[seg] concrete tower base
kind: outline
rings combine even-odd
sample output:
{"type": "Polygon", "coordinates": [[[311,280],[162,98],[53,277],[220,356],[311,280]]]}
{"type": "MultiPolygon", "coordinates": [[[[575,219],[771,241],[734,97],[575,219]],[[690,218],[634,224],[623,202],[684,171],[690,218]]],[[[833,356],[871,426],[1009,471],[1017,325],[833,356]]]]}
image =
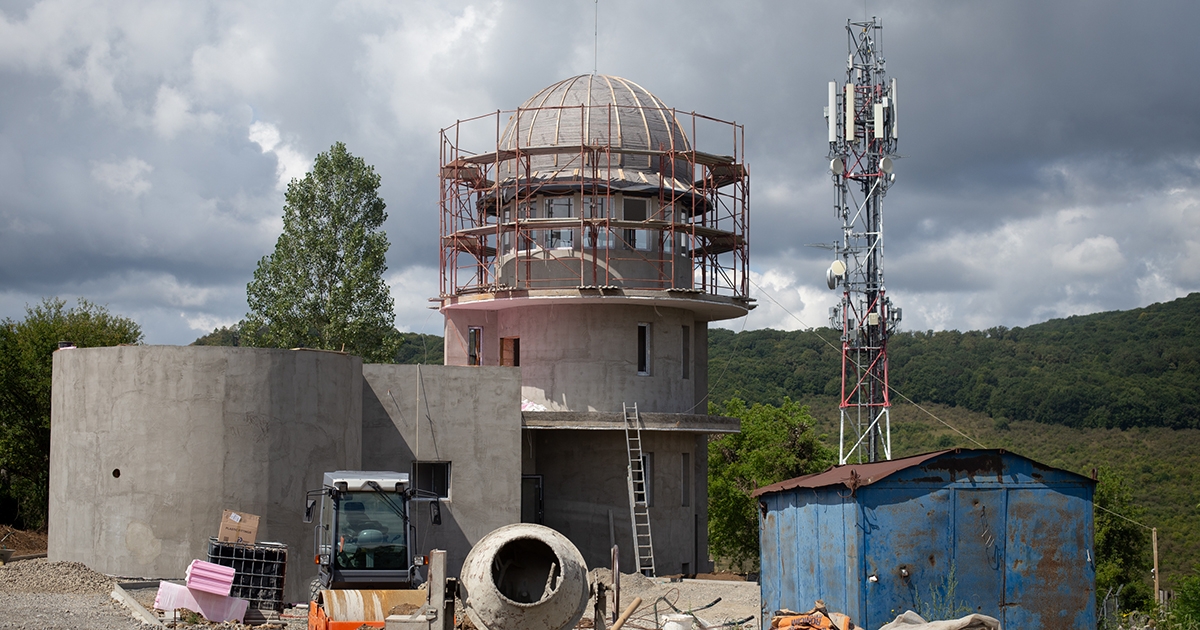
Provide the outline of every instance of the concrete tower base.
{"type": "Polygon", "coordinates": [[[304,600],[316,566],[312,564],[313,527],[302,522],[306,489],[321,487],[322,471],[360,468],[361,460],[362,361],[358,357],[332,352],[213,347],[134,346],[57,351],[53,364],[49,524],[49,559],[82,562],[96,571],[123,576],[179,577],[192,559],[206,559],[208,538],[216,535],[223,508],[261,515],[258,539],[283,542],[290,548],[285,600],[304,600]]]}

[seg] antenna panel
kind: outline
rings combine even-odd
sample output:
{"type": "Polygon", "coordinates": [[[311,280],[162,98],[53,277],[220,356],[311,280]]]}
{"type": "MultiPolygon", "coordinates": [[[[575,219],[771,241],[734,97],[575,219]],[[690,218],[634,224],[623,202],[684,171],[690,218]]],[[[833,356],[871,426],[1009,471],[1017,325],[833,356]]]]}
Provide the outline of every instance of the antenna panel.
{"type": "Polygon", "coordinates": [[[855,94],[853,82],[847,82],[845,89],[845,138],[846,142],[853,142],[855,137],[855,94]]]}
{"type": "Polygon", "coordinates": [[[828,105],[827,110],[828,138],[828,142],[832,143],[837,141],[837,83],[832,81],[828,85],[828,105]]]}

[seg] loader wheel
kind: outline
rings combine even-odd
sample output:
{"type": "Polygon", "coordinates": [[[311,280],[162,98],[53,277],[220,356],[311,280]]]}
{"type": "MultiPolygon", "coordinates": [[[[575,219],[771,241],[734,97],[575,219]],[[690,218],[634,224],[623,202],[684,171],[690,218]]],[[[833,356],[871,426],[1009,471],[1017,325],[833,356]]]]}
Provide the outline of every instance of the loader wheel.
{"type": "Polygon", "coordinates": [[[321,583],[319,576],[313,578],[310,582],[310,595],[309,602],[315,602],[319,605],[321,602],[319,600],[320,594],[324,587],[321,583]]]}

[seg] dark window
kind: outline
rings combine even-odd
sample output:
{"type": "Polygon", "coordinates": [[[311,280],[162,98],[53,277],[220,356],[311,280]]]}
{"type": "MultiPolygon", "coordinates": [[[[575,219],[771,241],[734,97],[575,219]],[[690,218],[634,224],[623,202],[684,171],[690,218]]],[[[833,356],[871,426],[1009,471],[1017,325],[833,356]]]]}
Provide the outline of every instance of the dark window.
{"type": "Polygon", "coordinates": [[[649,375],[651,367],[650,360],[650,323],[639,323],[637,334],[637,371],[639,375],[649,375]]]}
{"type": "Polygon", "coordinates": [[[517,337],[501,338],[501,366],[520,367],[520,339],[517,337]]]}
{"type": "Polygon", "coordinates": [[[692,486],[691,481],[692,477],[691,464],[691,453],[682,453],[681,478],[681,507],[689,507],[691,503],[692,486]]]}
{"type": "Polygon", "coordinates": [[[468,327],[468,342],[467,346],[468,358],[468,365],[475,366],[482,365],[482,328],[478,327],[468,327]]]}
{"type": "MultiPolygon", "coordinates": [[[[646,221],[648,217],[648,200],[628,197],[623,200],[623,221],[646,221]]],[[[645,230],[625,229],[624,234],[625,247],[632,249],[639,249],[644,250],[649,249],[648,232],[645,230]]]]}
{"type": "Polygon", "coordinates": [[[691,358],[691,331],[690,326],[682,326],[682,347],[681,351],[682,361],[682,377],[685,381],[690,378],[691,358]]]}
{"type": "Polygon", "coordinates": [[[449,498],[451,467],[451,462],[414,462],[413,467],[414,486],[418,493],[417,499],[449,498]]]}

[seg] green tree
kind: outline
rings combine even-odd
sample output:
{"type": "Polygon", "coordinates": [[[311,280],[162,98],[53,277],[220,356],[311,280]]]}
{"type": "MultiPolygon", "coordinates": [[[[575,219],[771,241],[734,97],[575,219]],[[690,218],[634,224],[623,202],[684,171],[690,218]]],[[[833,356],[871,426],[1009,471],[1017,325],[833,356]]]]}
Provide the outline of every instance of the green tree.
{"type": "Polygon", "coordinates": [[[759,532],[756,502],[750,495],[757,488],[791,478],[824,470],[833,462],[833,451],[822,444],[813,429],[814,423],[807,409],[786,398],[780,407],[758,403],[748,407],[740,398],[732,398],[722,405],[710,404],[709,413],[741,419],[741,431],[709,441],[709,544],[713,555],[725,559],[741,568],[757,568],[759,564],[759,532]]]}
{"type": "Polygon", "coordinates": [[[313,169],[302,179],[290,182],[285,197],[284,226],[273,253],[263,258],[246,290],[250,311],[241,327],[241,343],[246,346],[343,350],[375,362],[391,362],[400,344],[393,325],[393,301],[383,277],[388,240],[381,228],[386,218],[385,203],[378,195],[380,177],[362,159],[351,155],[340,141],[316,157],[313,169]]]}
{"type": "Polygon", "coordinates": [[[1197,567],[1192,573],[1181,580],[1175,590],[1175,598],[1172,605],[1174,611],[1177,615],[1193,624],[1200,624],[1200,567],[1197,567]]]}
{"type": "Polygon", "coordinates": [[[1099,478],[1094,497],[1094,514],[1097,596],[1102,598],[1109,588],[1124,586],[1121,592],[1121,606],[1125,609],[1146,609],[1151,602],[1151,589],[1146,583],[1150,565],[1148,558],[1149,544],[1146,528],[1136,523],[1145,512],[1133,502],[1131,489],[1122,477],[1111,469],[1103,468],[1099,472],[1099,478]]]}
{"type": "Polygon", "coordinates": [[[49,297],[36,306],[26,308],[26,318],[20,322],[8,318],[0,322],[0,493],[16,501],[18,521],[26,527],[44,528],[48,504],[51,392],[53,355],[60,341],[69,341],[81,348],[141,343],[143,337],[140,326],[131,319],[109,313],[106,308],[81,299],[75,307],[68,308],[65,301],[49,297]]]}
{"type": "Polygon", "coordinates": [[[214,329],[212,333],[200,337],[194,341],[191,345],[204,346],[218,346],[235,347],[241,345],[240,340],[241,335],[240,330],[240,323],[227,327],[223,326],[214,329]]]}

